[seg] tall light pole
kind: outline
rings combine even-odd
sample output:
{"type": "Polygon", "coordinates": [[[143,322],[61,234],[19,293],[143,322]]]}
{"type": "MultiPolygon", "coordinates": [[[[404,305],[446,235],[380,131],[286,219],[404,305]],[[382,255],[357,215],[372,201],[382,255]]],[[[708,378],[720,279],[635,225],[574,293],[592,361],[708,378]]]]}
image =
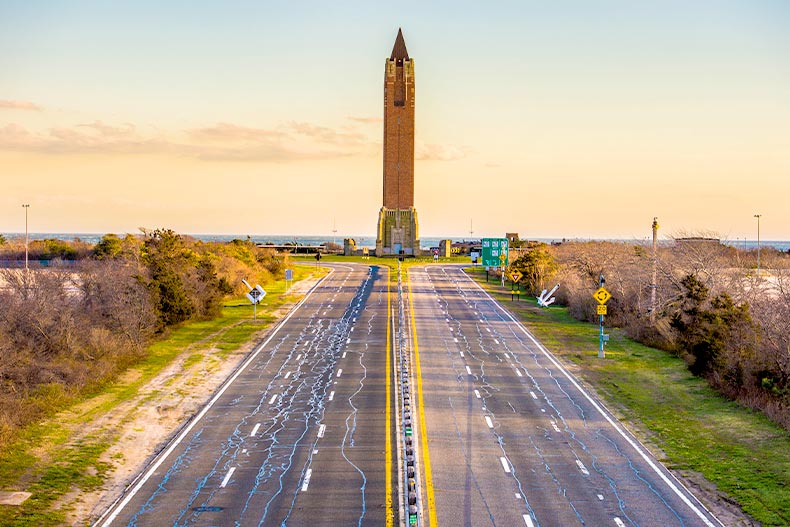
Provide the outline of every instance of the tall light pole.
{"type": "Polygon", "coordinates": [[[22,206],[25,210],[25,267],[26,273],[28,270],[28,210],[30,206],[29,204],[23,204],[22,206]]]}
{"type": "Polygon", "coordinates": [[[757,218],[757,272],[758,278],[760,275],[760,222],[761,214],[755,214],[754,217],[757,218]]]}

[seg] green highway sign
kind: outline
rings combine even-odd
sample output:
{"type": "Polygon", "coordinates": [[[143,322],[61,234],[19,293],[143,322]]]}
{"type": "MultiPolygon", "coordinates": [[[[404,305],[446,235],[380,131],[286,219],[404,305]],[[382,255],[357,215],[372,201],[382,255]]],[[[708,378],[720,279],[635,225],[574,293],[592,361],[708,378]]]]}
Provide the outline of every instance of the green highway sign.
{"type": "Polygon", "coordinates": [[[482,265],[488,267],[507,267],[508,263],[508,242],[507,238],[482,238],[482,265]]]}

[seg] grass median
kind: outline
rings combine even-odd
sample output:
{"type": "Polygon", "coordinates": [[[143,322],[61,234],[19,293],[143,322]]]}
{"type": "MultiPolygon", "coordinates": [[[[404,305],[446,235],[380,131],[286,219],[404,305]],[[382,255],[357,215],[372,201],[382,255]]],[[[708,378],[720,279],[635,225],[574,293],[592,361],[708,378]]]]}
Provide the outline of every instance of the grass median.
{"type": "MultiPolygon", "coordinates": [[[[47,393],[40,395],[51,399],[51,411],[48,418],[18,431],[17,437],[0,454],[0,491],[28,491],[32,496],[20,505],[0,505],[0,525],[42,527],[74,523],[69,515],[80,495],[100,488],[119,459],[106,455],[117,440],[124,421],[101,424],[101,418],[124,404],[134,403],[126,417],[134,415],[137,408],[154,403],[161,392],[151,389],[141,398],[140,393],[154,378],[175,365],[182,371],[194,371],[193,366],[210,369],[249,342],[255,334],[269,327],[276,318],[275,313],[297,300],[298,295],[285,295],[285,282],[281,280],[267,286],[267,297],[257,309],[257,320],[253,322],[253,307],[244,297],[227,300],[219,317],[210,320],[187,323],[169,332],[166,336],[150,345],[141,360],[122,373],[114,381],[95,385],[79,394],[47,393]]],[[[296,265],[294,273],[296,281],[316,274],[314,269],[296,265]]],[[[162,390],[174,389],[176,375],[163,385],[162,390]]],[[[197,376],[188,383],[199,384],[201,379],[197,376]]]]}
{"type": "Polygon", "coordinates": [[[556,356],[577,376],[594,389],[609,407],[621,416],[662,462],[693,486],[706,486],[700,475],[715,487],[706,498],[735,502],[752,518],[765,526],[790,526],[790,432],[775,425],[766,418],[718,395],[704,380],[691,375],[683,361],[667,352],[647,347],[631,340],[616,328],[605,328],[610,337],[605,359],[598,359],[598,326],[573,319],[564,307],[539,308],[532,297],[516,302],[511,300],[509,283],[504,290],[498,281],[486,283],[485,274],[478,269],[469,274],[506,307],[556,356]]]}

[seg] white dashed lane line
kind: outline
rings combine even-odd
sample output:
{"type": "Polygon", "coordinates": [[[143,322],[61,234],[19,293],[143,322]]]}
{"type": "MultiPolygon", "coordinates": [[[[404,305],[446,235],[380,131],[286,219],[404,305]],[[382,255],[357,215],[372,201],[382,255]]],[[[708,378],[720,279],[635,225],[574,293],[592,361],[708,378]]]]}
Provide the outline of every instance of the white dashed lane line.
{"type": "Polygon", "coordinates": [[[259,424],[261,423],[257,423],[253,428],[250,434],[250,437],[255,437],[261,425],[259,424]]]}
{"type": "Polygon", "coordinates": [[[511,473],[510,465],[508,461],[505,457],[500,457],[499,459],[505,472],[509,474],[510,473],[511,473]]]}
{"type": "Polygon", "coordinates": [[[493,428],[493,423],[490,417],[491,416],[484,416],[486,423],[489,428],[493,428]]]}
{"type": "Polygon", "coordinates": [[[466,369],[467,373],[470,375],[472,375],[472,372],[469,366],[467,364],[466,369]]]}
{"type": "Polygon", "coordinates": [[[334,397],[335,391],[331,391],[328,398],[329,401],[332,401],[334,397]]]}
{"type": "Polygon", "coordinates": [[[269,402],[270,406],[272,403],[273,405],[276,400],[278,396],[277,394],[276,394],[272,396],[269,402]]]}
{"type": "Polygon", "coordinates": [[[232,467],[226,475],[221,484],[220,483],[220,488],[224,488],[228,483],[232,475],[235,471],[236,467],[232,467]]]}
{"type": "Polygon", "coordinates": [[[335,376],[339,378],[342,374],[342,371],[344,370],[340,369],[339,368],[337,375],[335,376]]]}
{"type": "Polygon", "coordinates": [[[529,514],[523,514],[522,516],[526,526],[529,527],[534,527],[534,524],[529,514]]]}
{"type": "Polygon", "coordinates": [[[582,462],[582,461],[577,459],[576,462],[579,468],[583,475],[588,476],[589,472],[585,466],[582,462]]]}
{"type": "Polygon", "coordinates": [[[319,429],[317,435],[318,438],[323,438],[325,433],[326,427],[326,425],[325,424],[321,424],[319,427],[319,429]]]}
{"type": "Polygon", "coordinates": [[[310,481],[312,473],[312,469],[307,469],[301,490],[303,492],[307,491],[310,481]]]}
{"type": "Polygon", "coordinates": [[[480,399],[481,397],[480,392],[476,389],[475,388],[474,393],[476,397],[476,398],[480,399]]]}

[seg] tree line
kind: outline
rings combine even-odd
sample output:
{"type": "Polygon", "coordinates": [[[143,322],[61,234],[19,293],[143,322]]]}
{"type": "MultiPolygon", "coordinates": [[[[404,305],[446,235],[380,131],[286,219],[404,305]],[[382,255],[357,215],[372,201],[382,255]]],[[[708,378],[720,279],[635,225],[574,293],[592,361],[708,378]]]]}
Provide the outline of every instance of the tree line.
{"type": "Polygon", "coordinates": [[[606,278],[605,286],[613,296],[608,303],[607,325],[621,327],[636,341],[674,353],[685,360],[691,372],[708,380],[709,384],[725,395],[749,407],[760,410],[777,423],[790,429],[790,254],[764,247],[761,252],[762,270],[758,274],[756,252],[723,245],[711,236],[677,238],[660,244],[654,256],[651,246],[616,242],[571,242],[553,246],[540,244],[527,249],[511,266],[524,274],[523,280],[530,292],[536,294],[558,282],[562,284],[556,295],[558,304],[564,304],[576,319],[596,322],[596,302],[592,294],[598,287],[600,274],[606,278]]]}
{"type": "MultiPolygon", "coordinates": [[[[286,258],[269,249],[261,249],[248,240],[236,240],[226,243],[197,241],[168,229],[157,229],[123,237],[108,233],[95,246],[81,241],[43,240],[32,245],[51,252],[55,247],[61,255],[71,255],[77,265],[49,267],[45,269],[0,269],[0,441],[1,446],[16,430],[62,405],[70,397],[99,386],[144,357],[149,343],[170,328],[190,320],[209,319],[218,315],[226,296],[246,290],[240,281],[245,278],[265,285],[283,276],[286,258]]],[[[0,246],[0,259],[17,259],[19,244],[6,243],[0,246]]]]}

